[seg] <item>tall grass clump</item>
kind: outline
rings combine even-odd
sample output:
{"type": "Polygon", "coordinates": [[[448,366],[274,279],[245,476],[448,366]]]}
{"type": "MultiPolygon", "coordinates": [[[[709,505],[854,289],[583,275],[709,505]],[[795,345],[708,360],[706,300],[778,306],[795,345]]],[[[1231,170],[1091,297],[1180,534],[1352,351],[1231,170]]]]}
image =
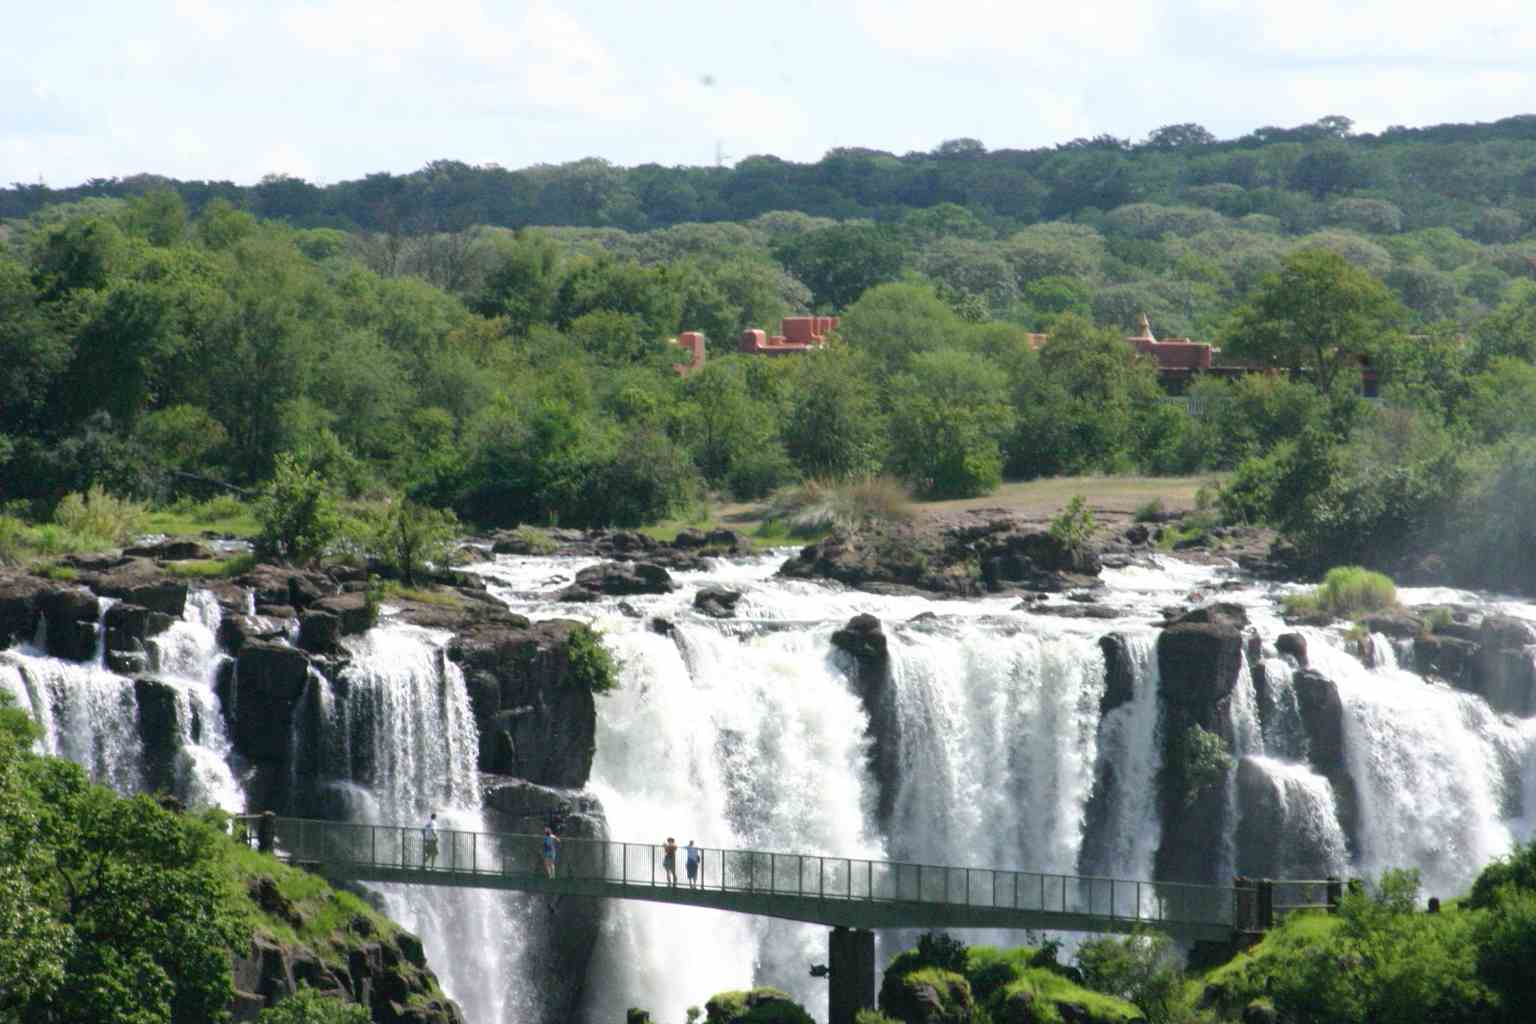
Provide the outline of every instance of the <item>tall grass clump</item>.
{"type": "Polygon", "coordinates": [[[1290,596],[1285,599],[1286,610],[1294,615],[1322,611],[1341,618],[1394,607],[1397,603],[1395,583],[1386,575],[1356,566],[1341,566],[1330,570],[1325,576],[1322,585],[1309,592],[1290,596]]]}
{"type": "Polygon", "coordinates": [[[778,494],[768,508],[765,519],[786,524],[788,534],[798,537],[811,537],[827,533],[835,529],[853,529],[874,524],[885,524],[908,521],[912,515],[910,491],[898,479],[884,475],[834,479],[811,479],[778,494]]]}
{"type": "Polygon", "coordinates": [[[105,545],[120,545],[142,531],[147,515],[146,505],[112,495],[99,485],[94,485],[84,494],[70,493],[61,500],[53,516],[54,523],[66,532],[86,541],[94,539],[105,545]]]}

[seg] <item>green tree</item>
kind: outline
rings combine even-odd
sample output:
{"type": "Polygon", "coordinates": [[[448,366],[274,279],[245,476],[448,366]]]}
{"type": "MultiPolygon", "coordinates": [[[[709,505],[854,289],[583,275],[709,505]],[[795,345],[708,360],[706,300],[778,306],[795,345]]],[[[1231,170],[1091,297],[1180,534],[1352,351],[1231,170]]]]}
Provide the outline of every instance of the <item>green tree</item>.
{"type": "Polygon", "coordinates": [[[841,224],[807,233],[776,245],[773,251],[788,271],[810,288],[818,308],[839,310],[849,307],[872,286],[896,280],[906,259],[903,247],[893,232],[884,228],[858,224],[841,224]]]}
{"type": "Polygon", "coordinates": [[[1340,254],[1324,249],[1308,249],[1287,256],[1280,273],[1265,280],[1256,296],[1239,310],[1228,333],[1226,348],[1232,355],[1282,367],[1311,369],[1320,391],[1329,394],[1340,371],[1380,348],[1402,320],[1402,309],[1380,280],[1350,265],[1340,254]]]}
{"type": "Polygon", "coordinates": [[[407,585],[415,586],[428,564],[442,567],[452,543],[458,535],[459,525],[452,511],[424,506],[405,498],[394,499],[376,522],[371,545],[387,564],[396,571],[407,585]]]}
{"type": "Polygon", "coordinates": [[[960,345],[967,326],[927,284],[901,282],[876,286],[865,293],[841,318],[837,334],[852,348],[865,353],[878,362],[886,375],[905,369],[919,352],[960,345]]]}
{"type": "Polygon", "coordinates": [[[1013,427],[1013,413],[1007,401],[1006,384],[996,365],[983,357],[958,349],[943,349],[914,356],[910,370],[892,380],[890,404],[891,462],[896,473],[925,495],[944,498],[971,497],[990,492],[1000,484],[1003,461],[1000,442],[1013,427]]]}
{"type": "Polygon", "coordinates": [[[874,369],[869,360],[844,344],[809,353],[798,359],[791,385],[791,405],[783,442],[789,456],[806,477],[846,477],[872,473],[882,464],[887,426],[879,405],[879,393],[874,381],[874,369]]]}
{"type": "Polygon", "coordinates": [[[1124,937],[1104,937],[1087,940],[1079,948],[1075,958],[1085,986],[1103,993],[1125,999],[1140,1008],[1150,1024],[1163,1024],[1178,1019],[1183,1006],[1184,978],[1181,955],[1168,936],[1150,931],[1140,931],[1124,937]]]}
{"type": "Polygon", "coordinates": [[[256,506],[256,517],[262,528],[256,546],[264,554],[280,557],[292,562],[305,563],[318,558],[338,535],[340,520],[335,499],[328,484],[306,463],[291,453],[284,452],[277,457],[272,479],[263,490],[256,506]]]}
{"type": "Polygon", "coordinates": [[[552,321],[563,272],[558,246],[542,232],[522,231],[512,236],[501,235],[489,244],[489,265],[482,288],[469,304],[482,315],[505,317],[513,333],[524,334],[535,324],[552,321]]]}

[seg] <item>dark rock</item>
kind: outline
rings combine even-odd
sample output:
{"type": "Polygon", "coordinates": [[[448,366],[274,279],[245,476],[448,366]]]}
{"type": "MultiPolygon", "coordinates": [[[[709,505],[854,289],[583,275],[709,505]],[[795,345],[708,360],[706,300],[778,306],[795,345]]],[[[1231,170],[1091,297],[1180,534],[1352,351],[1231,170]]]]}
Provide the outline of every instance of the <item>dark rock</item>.
{"type": "Polygon", "coordinates": [[[46,619],[47,651],[51,656],[86,663],[96,658],[96,630],[100,607],[99,599],[87,589],[73,587],[61,587],[41,591],[36,598],[35,608],[46,619]]]}
{"type": "Polygon", "coordinates": [[[143,558],[133,558],[91,579],[90,584],[99,595],[113,598],[179,618],[184,610],[188,587],[185,580],[168,576],[156,562],[143,558]]]}
{"type": "Polygon", "coordinates": [[[1287,633],[1279,636],[1276,640],[1277,651],[1294,659],[1299,667],[1304,668],[1308,666],[1308,658],[1307,641],[1304,635],[1296,633],[1287,633]]]}
{"type": "Polygon", "coordinates": [[[673,541],[673,546],[682,549],[692,549],[704,547],[709,542],[708,538],[702,531],[691,529],[684,529],[679,531],[673,541]]]}
{"type": "Polygon", "coordinates": [[[1125,613],[1118,609],[1092,604],[1057,605],[1053,604],[1037,603],[1026,606],[1027,610],[1034,614],[1074,619],[1092,619],[1107,620],[1123,617],[1125,613]]]}
{"type": "Polygon", "coordinates": [[[870,740],[870,763],[877,785],[877,813],[882,824],[890,820],[901,783],[900,772],[901,726],[891,679],[887,637],[878,618],[867,613],[854,616],[831,636],[832,644],[852,657],[854,669],[849,678],[867,714],[865,734],[870,740]]]}
{"type": "Polygon", "coordinates": [[[1536,712],[1536,662],[1533,662],[1531,648],[1536,642],[1536,630],[1527,621],[1503,615],[1489,615],[1483,621],[1480,633],[1480,642],[1469,678],[1470,689],[1481,696],[1497,711],[1527,718],[1536,712]]]}
{"type": "Polygon", "coordinates": [[[235,667],[233,740],[237,751],[255,761],[286,762],[295,709],[307,682],[310,663],[304,652],[286,645],[264,640],[247,640],[241,648],[235,667]]]}
{"type": "Polygon", "coordinates": [[[886,658],[888,653],[887,642],[880,620],[875,616],[867,613],[854,616],[843,628],[834,632],[831,638],[832,643],[861,661],[875,662],[886,658]]]}
{"type": "Polygon", "coordinates": [[[1100,703],[1100,718],[1121,705],[1130,702],[1134,697],[1135,665],[1127,639],[1123,634],[1111,633],[1100,637],[1099,642],[1105,664],[1106,687],[1100,703]]]}
{"type": "Polygon", "coordinates": [[[719,586],[710,585],[700,589],[695,595],[693,604],[695,608],[703,614],[716,618],[729,618],[735,615],[736,606],[742,596],[742,592],[730,590],[719,586]]]}
{"type": "Polygon", "coordinates": [[[1454,686],[1464,689],[1473,689],[1471,682],[1471,669],[1478,654],[1479,646],[1475,643],[1437,634],[1415,636],[1413,644],[1414,660],[1420,674],[1437,676],[1454,686]]]}
{"type": "Polygon", "coordinates": [[[671,621],[663,617],[652,617],[647,627],[653,632],[665,636],[672,636],[675,628],[671,621]]]}
{"type": "Polygon", "coordinates": [[[447,656],[463,668],[480,736],[480,770],[518,776],[547,786],[580,787],[586,783],[595,749],[595,702],[591,689],[572,680],[567,650],[572,634],[587,627],[571,620],[551,620],[520,628],[495,624],[479,624],[456,636],[448,645],[447,656]]]}
{"type": "Polygon", "coordinates": [[[335,653],[339,648],[339,641],[341,634],[341,618],[337,615],[323,610],[311,610],[301,614],[298,645],[307,651],[326,654],[335,653]]]}
{"type": "Polygon", "coordinates": [[[1217,602],[1189,610],[1175,618],[1169,625],[1194,624],[1213,624],[1241,630],[1248,625],[1247,611],[1242,605],[1222,602],[1217,602]]]}
{"type": "Polygon", "coordinates": [[[709,532],[705,538],[707,546],[737,550],[748,546],[736,531],[723,528],[718,528],[709,532]]]}
{"type": "Polygon", "coordinates": [[[298,618],[298,611],[294,606],[283,604],[269,604],[257,602],[257,613],[266,618],[280,620],[293,620],[298,618]]]}
{"type": "Polygon", "coordinates": [[[1122,535],[1128,543],[1138,546],[1147,544],[1150,540],[1150,531],[1144,524],[1136,523],[1124,530],[1122,535]]]}
{"type": "Polygon", "coordinates": [[[617,606],[620,613],[630,618],[639,618],[643,617],[643,613],[633,605],[626,601],[620,601],[617,606]]]}
{"type": "Polygon", "coordinates": [[[148,558],[160,561],[210,560],[216,557],[213,550],[201,542],[185,539],[171,539],[156,544],[128,547],[123,550],[123,556],[148,558]]]}
{"type": "Polygon", "coordinates": [[[395,940],[407,962],[419,968],[425,968],[426,962],[423,947],[420,938],[409,932],[402,930],[396,933],[395,940]]]}
{"type": "Polygon", "coordinates": [[[355,592],[317,598],[308,605],[313,611],[328,613],[337,617],[341,635],[354,635],[364,633],[373,626],[374,612],[369,608],[366,594],[355,592]]]}
{"type": "Polygon", "coordinates": [[[1334,790],[1341,827],[1351,850],[1358,850],[1358,797],[1346,757],[1344,704],[1336,685],[1325,676],[1311,669],[1302,669],[1292,679],[1302,723],[1307,737],[1308,761],[1316,772],[1328,779],[1334,790]]]}
{"type": "Polygon", "coordinates": [[[154,679],[139,678],[134,681],[135,699],[137,710],[137,730],[144,749],[143,770],[147,789],[152,792],[173,790],[176,782],[176,758],[181,746],[181,737],[176,688],[154,679]]]}
{"type": "Polygon", "coordinates": [[[626,596],[642,594],[663,594],[672,592],[676,587],[665,568],[648,562],[626,563],[604,562],[583,569],[577,573],[574,586],[560,593],[560,600],[575,600],[594,599],[601,596],[626,596]],[[571,591],[584,591],[593,596],[589,599],[566,595],[571,591]]]}
{"type": "Polygon", "coordinates": [[[120,601],[108,608],[103,618],[106,650],[112,652],[124,652],[143,651],[146,640],[161,633],[170,628],[174,621],[169,615],[120,601]]]}
{"type": "Polygon", "coordinates": [[[1421,618],[1405,611],[1371,613],[1361,618],[1358,622],[1368,631],[1399,639],[1411,639],[1426,631],[1426,624],[1421,618]]]}
{"type": "Polygon", "coordinates": [[[41,594],[55,585],[29,575],[13,574],[0,570],[0,649],[31,641],[35,638],[39,612],[37,603],[41,594]]]}

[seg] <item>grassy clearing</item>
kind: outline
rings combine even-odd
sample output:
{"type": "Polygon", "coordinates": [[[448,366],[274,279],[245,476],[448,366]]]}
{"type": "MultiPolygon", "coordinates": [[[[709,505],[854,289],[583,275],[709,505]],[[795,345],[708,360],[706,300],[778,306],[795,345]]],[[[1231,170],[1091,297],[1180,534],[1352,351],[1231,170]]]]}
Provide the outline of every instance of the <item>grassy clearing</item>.
{"type": "Polygon", "coordinates": [[[1000,508],[1018,515],[1046,519],[1058,514],[1076,495],[1082,495],[1095,512],[1121,513],[1133,517],[1137,508],[1158,499],[1169,512],[1185,512],[1197,509],[1197,493],[1220,480],[1212,476],[1160,477],[1090,475],[1078,477],[1059,477],[1006,483],[991,494],[974,498],[919,503],[918,510],[923,512],[991,508],[1000,508]]]}
{"type": "Polygon", "coordinates": [[[379,583],[377,593],[380,600],[403,600],[423,604],[447,607],[461,607],[465,602],[461,596],[451,591],[443,590],[433,590],[408,587],[396,580],[387,580],[379,583]]]}
{"type": "Polygon", "coordinates": [[[211,579],[236,577],[250,571],[259,561],[253,553],[243,553],[220,559],[175,561],[166,563],[165,568],[171,575],[191,579],[211,579]]]}
{"type": "Polygon", "coordinates": [[[1284,601],[1286,611],[1293,615],[1326,612],[1340,618],[1347,618],[1370,612],[1393,608],[1397,604],[1395,585],[1388,576],[1356,566],[1343,566],[1332,569],[1325,575],[1322,585],[1308,592],[1287,596],[1284,601]]]}
{"type": "Polygon", "coordinates": [[[232,495],[224,495],[202,502],[195,502],[183,499],[163,508],[148,512],[144,518],[144,531],[175,536],[194,536],[210,532],[245,538],[254,537],[260,532],[260,525],[255,517],[253,506],[232,495]]]}

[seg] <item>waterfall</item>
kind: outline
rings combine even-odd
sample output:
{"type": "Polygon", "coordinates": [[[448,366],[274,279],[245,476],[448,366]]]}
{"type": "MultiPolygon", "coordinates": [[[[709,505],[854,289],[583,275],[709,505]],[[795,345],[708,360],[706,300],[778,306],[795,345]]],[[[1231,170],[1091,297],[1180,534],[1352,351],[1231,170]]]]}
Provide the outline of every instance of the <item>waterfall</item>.
{"type": "Polygon", "coordinates": [[[1092,833],[1097,842],[1091,859],[1086,850],[1080,869],[1083,874],[1128,879],[1151,879],[1156,853],[1162,834],[1159,811],[1157,777],[1162,764],[1160,681],[1155,632],[1148,631],[1123,635],[1131,663],[1133,690],[1130,700],[1112,709],[1101,721],[1098,734],[1099,779],[1106,780],[1103,811],[1092,833]]]}
{"type": "MultiPolygon", "coordinates": [[[[622,686],[599,705],[597,747],[590,786],[603,800],[612,836],[633,841],[662,843],[669,834],[683,844],[880,858],[885,853],[867,824],[875,795],[865,765],[865,716],[830,645],[831,623],[793,630],[743,631],[739,638],[710,623],[678,623],[674,638],[661,637],[616,618],[605,622],[610,642],[624,665],[622,686]]],[[[685,1009],[726,988],[773,983],[815,1010],[826,1003],[825,984],[807,977],[806,965],[826,960],[827,929],[702,909],[625,902],[615,904],[595,956],[589,1020],[620,1020],[627,1005],[645,1006],[662,1020],[683,1020],[685,1009]]]]}
{"type": "Polygon", "coordinates": [[[1372,670],[1330,644],[1326,634],[1309,632],[1309,660],[1337,686],[1344,708],[1344,733],[1348,770],[1359,792],[1360,849],[1354,870],[1371,878],[1392,867],[1418,867],[1426,895],[1450,896],[1463,892],[1483,866],[1509,849],[1515,837],[1502,811],[1507,785],[1502,751],[1523,746],[1516,727],[1505,721],[1474,696],[1430,683],[1409,671],[1385,667],[1372,670]]]}
{"type": "Polygon", "coordinates": [[[179,741],[176,753],[175,774],[177,794],[191,807],[217,806],[237,814],[247,809],[244,794],[232,771],[232,749],[216,690],[218,672],[230,659],[220,651],[216,640],[222,612],[214,596],[210,591],[194,590],[188,593],[181,620],[148,642],[154,678],[176,688],[176,718],[179,741]]]}
{"type": "MultiPolygon", "coordinates": [[[[370,824],[424,823],[435,812],[445,852],[457,841],[453,833],[490,831],[482,814],[476,772],[478,741],[462,673],[444,654],[445,634],[390,624],[346,641],[352,659],[340,678],[341,700],[322,674],[312,673],[304,701],[315,721],[315,736],[296,735],[295,762],[304,757],[302,744],[312,739],[316,747],[306,759],[321,771],[317,783],[328,791],[343,819],[370,824]]],[[[442,985],[474,1024],[533,1020],[527,1000],[536,985],[521,961],[530,939],[529,898],[483,890],[378,883],[389,916],[420,936],[442,985]]]]}
{"type": "Polygon", "coordinates": [[[1313,879],[1344,876],[1348,869],[1348,848],[1339,820],[1337,802],[1330,782],[1303,765],[1258,754],[1244,756],[1235,770],[1236,790],[1241,793],[1240,812],[1234,840],[1234,873],[1255,877],[1313,879]]]}
{"type": "Polygon", "coordinates": [[[83,664],[31,653],[25,648],[0,653],[0,664],[10,663],[27,697],[18,704],[29,711],[43,734],[38,745],[42,753],[71,760],[84,768],[90,779],[126,794],[142,791],[144,783],[142,771],[144,752],[136,723],[137,707],[133,681],[107,671],[100,664],[83,664]]]}

